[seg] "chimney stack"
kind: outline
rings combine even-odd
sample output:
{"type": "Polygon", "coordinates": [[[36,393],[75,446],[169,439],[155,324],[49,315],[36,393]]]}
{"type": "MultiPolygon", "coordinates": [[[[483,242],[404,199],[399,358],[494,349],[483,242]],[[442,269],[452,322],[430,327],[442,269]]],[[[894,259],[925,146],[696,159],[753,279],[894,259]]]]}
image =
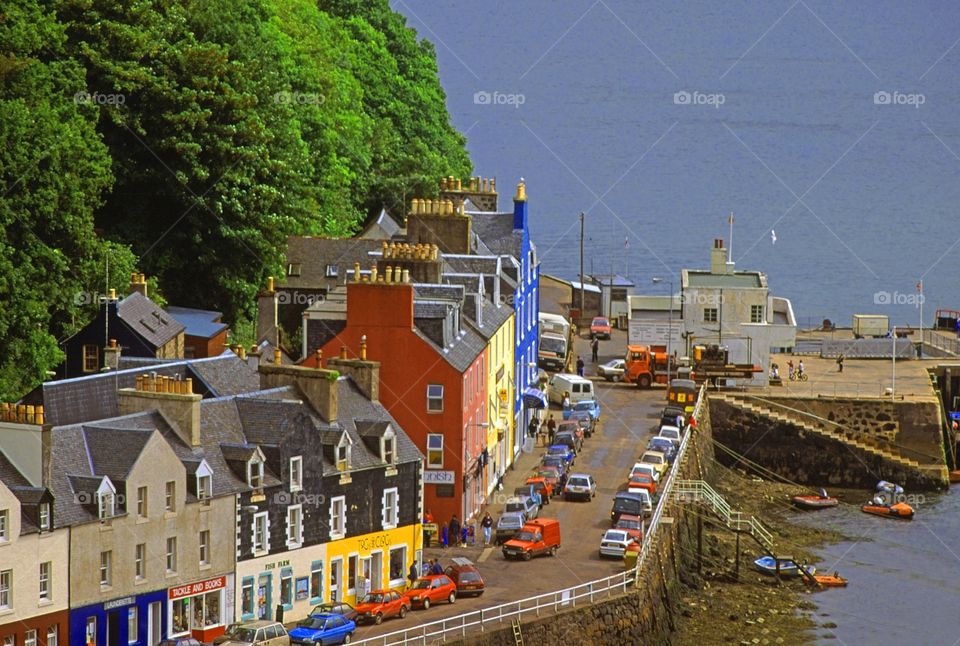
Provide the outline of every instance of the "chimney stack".
{"type": "Polygon", "coordinates": [[[732,273],[732,268],[728,267],[727,258],[727,252],[722,239],[714,239],[711,251],[711,261],[710,270],[712,274],[721,275],[732,273]]]}
{"type": "Polygon", "coordinates": [[[108,344],[104,349],[104,367],[114,370],[118,370],[121,352],[121,348],[118,344],[116,339],[110,339],[108,344]]]}
{"type": "Polygon", "coordinates": [[[137,375],[135,388],[123,388],[118,391],[118,399],[120,416],[157,409],[177,434],[187,445],[195,448],[201,446],[200,404],[203,395],[193,393],[192,378],[181,379],[151,374],[137,375]]]}
{"type": "Polygon", "coordinates": [[[337,370],[342,374],[349,376],[364,395],[373,402],[379,402],[380,362],[367,360],[367,337],[363,334],[360,341],[359,359],[348,359],[346,355],[346,346],[342,346],[340,357],[328,359],[328,368],[337,370]]]}
{"type": "Polygon", "coordinates": [[[131,274],[129,289],[128,293],[138,292],[146,297],[147,295],[147,286],[146,279],[144,274],[139,274],[135,272],[131,274]]]}
{"type": "MultiPolygon", "coordinates": [[[[288,386],[294,386],[301,391],[314,409],[329,423],[336,422],[338,417],[338,390],[337,381],[339,374],[336,370],[290,365],[281,366],[261,363],[259,367],[261,389],[267,389],[288,386]]],[[[331,359],[328,364],[335,361],[331,359]]]]}

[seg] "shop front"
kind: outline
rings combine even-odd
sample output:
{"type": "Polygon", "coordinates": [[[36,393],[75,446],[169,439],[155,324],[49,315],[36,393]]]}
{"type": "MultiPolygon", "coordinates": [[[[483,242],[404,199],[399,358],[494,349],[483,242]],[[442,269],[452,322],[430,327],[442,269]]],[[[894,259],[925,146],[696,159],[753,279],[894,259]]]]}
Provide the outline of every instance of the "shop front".
{"type": "Polygon", "coordinates": [[[296,621],[307,616],[312,607],[324,601],[326,545],[315,545],[298,549],[238,562],[236,577],[236,609],[234,614],[239,620],[246,621],[261,619],[276,621],[278,608],[282,610],[284,623],[296,621]]]}
{"type": "Polygon", "coordinates": [[[153,591],[114,599],[102,603],[71,609],[69,617],[69,643],[73,646],[81,646],[93,644],[97,646],[118,644],[151,646],[159,643],[165,636],[166,625],[165,621],[167,589],[153,591]]]}
{"type": "Polygon", "coordinates": [[[224,633],[229,619],[233,614],[226,594],[232,587],[232,574],[217,577],[169,588],[167,614],[168,619],[167,632],[169,638],[192,637],[202,642],[208,642],[224,633]]]}
{"type": "Polygon", "coordinates": [[[326,600],[339,600],[354,604],[372,590],[385,589],[395,589],[402,590],[407,583],[406,577],[411,563],[421,564],[422,558],[423,524],[417,523],[392,529],[333,541],[327,544],[327,561],[328,583],[326,600]]]}
{"type": "MultiPolygon", "coordinates": [[[[17,645],[24,644],[44,644],[50,646],[68,644],[68,625],[69,613],[67,609],[46,614],[17,620],[7,623],[0,623],[0,644],[12,643],[17,645]]],[[[1,616],[0,621],[4,621],[1,616]]]]}

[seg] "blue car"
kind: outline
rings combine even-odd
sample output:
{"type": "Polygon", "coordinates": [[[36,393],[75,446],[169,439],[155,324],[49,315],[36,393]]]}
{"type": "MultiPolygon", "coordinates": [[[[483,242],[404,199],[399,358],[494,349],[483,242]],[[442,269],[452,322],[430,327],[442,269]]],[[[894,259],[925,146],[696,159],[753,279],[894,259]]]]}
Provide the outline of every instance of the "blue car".
{"type": "Polygon", "coordinates": [[[556,456],[561,458],[564,462],[566,467],[572,466],[575,456],[575,451],[569,446],[562,444],[557,444],[555,445],[551,445],[547,450],[546,456],[556,456]]]}
{"type": "Polygon", "coordinates": [[[647,449],[648,450],[663,452],[667,459],[668,463],[672,464],[676,456],[677,451],[674,443],[667,438],[655,437],[648,442],[647,449]]]}
{"type": "Polygon", "coordinates": [[[601,408],[599,402],[595,400],[590,399],[588,400],[582,400],[577,402],[570,408],[563,410],[563,419],[565,420],[570,419],[572,412],[577,411],[585,411],[589,413],[595,422],[599,420],[601,412],[601,408]]]}
{"type": "Polygon", "coordinates": [[[290,643],[306,646],[323,646],[350,643],[356,628],[356,622],[338,614],[316,614],[299,621],[297,627],[289,632],[290,643]]]}

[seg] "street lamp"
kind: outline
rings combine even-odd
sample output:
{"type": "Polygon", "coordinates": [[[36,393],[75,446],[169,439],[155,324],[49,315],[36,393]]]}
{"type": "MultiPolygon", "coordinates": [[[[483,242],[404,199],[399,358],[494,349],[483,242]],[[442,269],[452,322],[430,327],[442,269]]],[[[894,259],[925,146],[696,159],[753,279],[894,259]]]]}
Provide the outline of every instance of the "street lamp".
{"type": "MultiPolygon", "coordinates": [[[[672,280],[668,280],[667,283],[669,287],[669,300],[668,329],[667,358],[667,375],[668,385],[672,375],[671,370],[672,348],[672,320],[673,298],[673,285],[672,280]]],[[[657,284],[663,282],[662,277],[652,277],[652,283],[657,284]]]]}

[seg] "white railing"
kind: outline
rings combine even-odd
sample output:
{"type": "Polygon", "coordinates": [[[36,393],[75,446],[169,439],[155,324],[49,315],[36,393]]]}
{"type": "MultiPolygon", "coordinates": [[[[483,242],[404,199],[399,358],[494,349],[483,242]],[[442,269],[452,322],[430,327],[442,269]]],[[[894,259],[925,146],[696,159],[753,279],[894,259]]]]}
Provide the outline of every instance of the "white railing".
{"type": "MultiPolygon", "coordinates": [[[[482,609],[382,635],[352,642],[359,645],[396,646],[418,644],[422,646],[449,638],[464,637],[470,630],[497,630],[503,625],[511,625],[514,619],[521,621],[531,618],[537,618],[546,613],[555,614],[578,605],[589,605],[617,594],[623,594],[640,585],[642,570],[665,508],[672,484],[676,480],[692,434],[688,424],[682,439],[675,461],[671,468],[644,536],[636,567],[614,575],[575,586],[482,609]]],[[[705,386],[701,386],[699,398],[692,417],[699,418],[706,399],[705,386]]]]}
{"type": "Polygon", "coordinates": [[[705,501],[711,506],[715,514],[733,531],[749,533],[772,554],[774,545],[772,533],[756,518],[732,509],[728,502],[706,482],[697,480],[678,480],[673,489],[673,496],[680,502],[698,502],[705,501]]]}

